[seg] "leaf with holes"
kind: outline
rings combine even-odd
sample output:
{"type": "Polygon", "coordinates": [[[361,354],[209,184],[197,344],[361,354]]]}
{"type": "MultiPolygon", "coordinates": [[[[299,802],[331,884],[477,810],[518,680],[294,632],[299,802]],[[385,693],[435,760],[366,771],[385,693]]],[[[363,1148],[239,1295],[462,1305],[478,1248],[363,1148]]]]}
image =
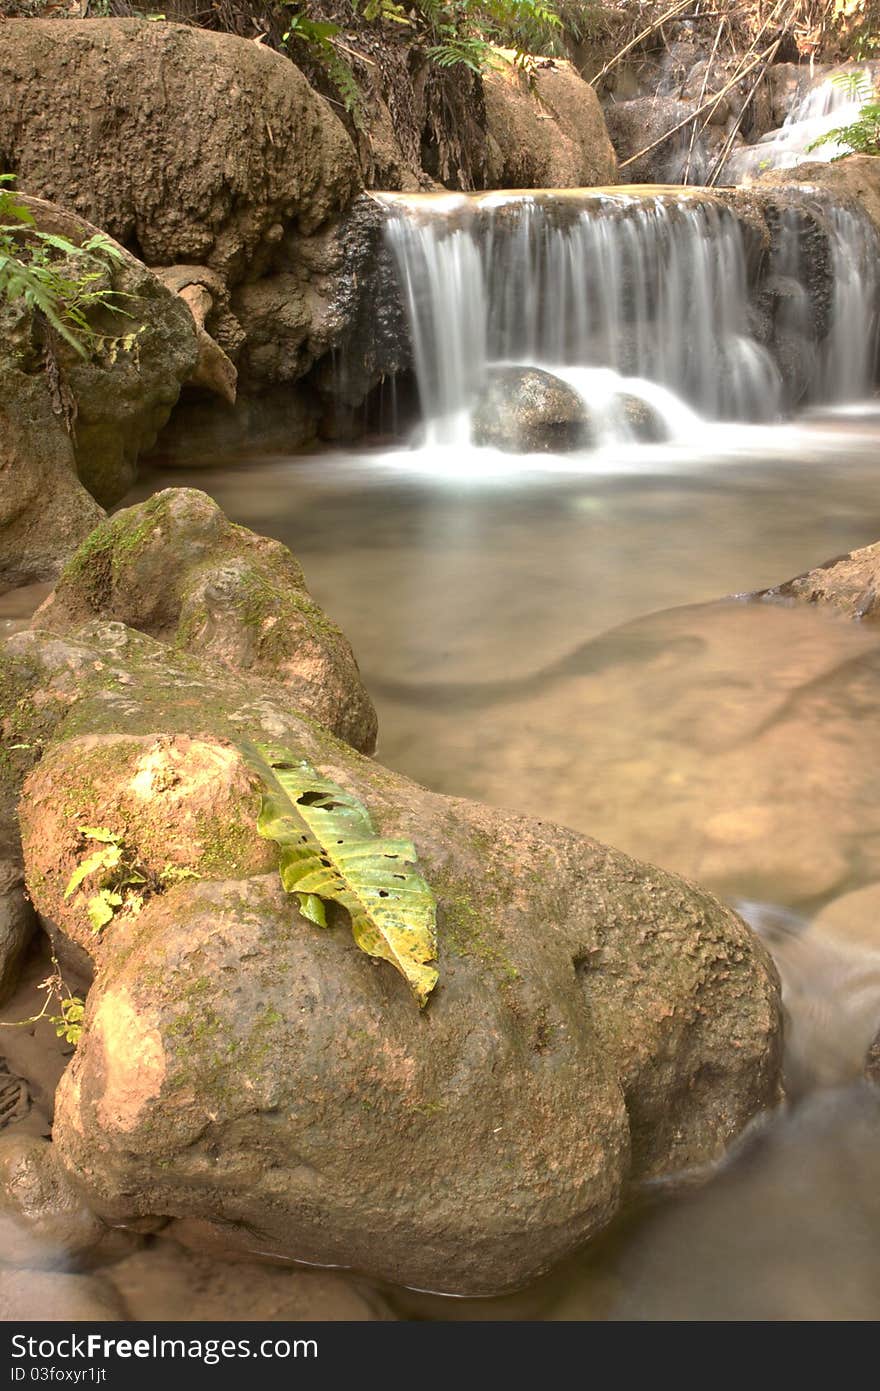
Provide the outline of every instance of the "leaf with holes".
{"type": "Polygon", "coordinates": [[[378,837],[366,807],[352,794],[325,777],[307,761],[284,749],[246,744],[241,748],[249,767],[260,777],[265,792],[257,825],[260,835],[281,845],[280,875],[285,889],[299,897],[301,913],[319,926],[326,926],[325,902],[334,901],[349,911],[356,943],[369,955],[389,962],[405,977],[422,1008],[437,982],[436,955],[436,900],[417,868],[417,854],[411,841],[378,837]]]}

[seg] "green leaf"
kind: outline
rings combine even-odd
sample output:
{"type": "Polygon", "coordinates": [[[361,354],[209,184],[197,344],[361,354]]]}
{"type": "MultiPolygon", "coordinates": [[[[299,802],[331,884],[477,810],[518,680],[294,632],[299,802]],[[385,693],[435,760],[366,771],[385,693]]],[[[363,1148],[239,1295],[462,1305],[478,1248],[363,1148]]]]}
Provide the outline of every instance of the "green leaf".
{"type": "Polygon", "coordinates": [[[101,828],[82,826],[78,826],[79,833],[88,839],[96,841],[104,844],[113,845],[119,844],[123,838],[120,834],[111,832],[105,828],[101,828]]]}
{"type": "Polygon", "coordinates": [[[285,749],[247,744],[241,746],[247,765],[260,777],[265,791],[257,825],[260,835],[281,845],[280,874],[286,891],[298,894],[302,914],[322,927],[325,923],[324,902],[335,901],[349,911],[355,941],[369,955],[390,962],[406,979],[422,1008],[439,978],[433,962],[437,953],[435,897],[418,871],[416,851],[411,841],[378,837],[366,807],[349,792],[322,775],[310,763],[285,749]]]}
{"type": "Polygon", "coordinates": [[[88,900],[87,911],[95,933],[102,931],[112,919],[116,908],[122,906],[123,900],[119,893],[105,889],[100,891],[88,900]]]}
{"type": "Polygon", "coordinates": [[[114,868],[118,863],[121,857],[121,849],[116,846],[111,846],[95,851],[79,864],[71,876],[64,893],[64,899],[69,898],[78,889],[85,879],[99,870],[106,870],[114,868]]]}

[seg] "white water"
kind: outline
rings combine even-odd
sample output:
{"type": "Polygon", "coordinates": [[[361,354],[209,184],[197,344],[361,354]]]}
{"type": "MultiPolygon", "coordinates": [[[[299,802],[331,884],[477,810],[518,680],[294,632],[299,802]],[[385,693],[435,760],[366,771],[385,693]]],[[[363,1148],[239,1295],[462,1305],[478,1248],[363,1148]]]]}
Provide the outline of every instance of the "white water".
{"type": "Polygon", "coordinates": [[[789,168],[805,161],[828,162],[848,152],[848,147],[830,141],[811,151],[810,146],[821,136],[855,121],[873,86],[871,70],[866,67],[832,75],[807,92],[791,109],[781,128],[768,132],[754,145],[740,148],[733,153],[725,164],[723,181],[732,184],[746,184],[767,170],[789,168]],[[853,84],[863,77],[864,89],[860,90],[853,84]]]}
{"type": "Polygon", "coordinates": [[[391,211],[387,229],[404,295],[425,426],[424,446],[468,448],[471,437],[471,412],[491,364],[511,363],[544,367],[574,386],[589,406],[596,447],[635,442],[623,408],[626,396],[646,402],[670,442],[691,439],[709,421],[774,422],[794,403],[831,403],[865,397],[873,380],[875,331],[876,240],[870,227],[845,210],[829,207],[826,220],[832,249],[833,295],[826,326],[817,331],[797,211],[783,217],[772,266],[778,289],[776,315],[786,353],[780,365],[751,331],[746,248],[742,224],[724,204],[671,189],[669,194],[583,191],[565,194],[383,195],[391,211]]]}

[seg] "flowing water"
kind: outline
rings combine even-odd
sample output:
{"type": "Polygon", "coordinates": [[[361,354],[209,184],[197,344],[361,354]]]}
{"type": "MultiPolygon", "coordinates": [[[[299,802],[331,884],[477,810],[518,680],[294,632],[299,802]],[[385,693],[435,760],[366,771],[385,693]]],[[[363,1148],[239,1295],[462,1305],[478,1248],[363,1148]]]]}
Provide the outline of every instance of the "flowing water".
{"type": "Polygon", "coordinates": [[[858,1079],[880,1007],[880,634],[811,609],[718,599],[768,585],[880,535],[879,418],[852,412],[789,427],[710,427],[690,444],[536,460],[466,450],[457,469],[448,448],[229,460],[210,470],[152,475],[141,490],[184,482],[207,489],[235,520],[283,539],[302,560],[312,591],[351,637],[380,715],[380,760],[440,791],[472,796],[567,824],[705,882],[738,907],[765,937],[782,971],[789,1010],[789,1107],[744,1141],[708,1185],[686,1193],[649,1192],[598,1246],[522,1295],[487,1302],[395,1294],[400,1314],[427,1318],[876,1317],[880,1311],[880,1213],[875,1178],[880,1136],[878,1093],[858,1079]]]}
{"type": "Polygon", "coordinates": [[[624,403],[634,397],[647,404],[667,439],[682,439],[702,429],[699,419],[777,421],[791,403],[830,403],[865,397],[872,382],[877,342],[877,238],[867,218],[829,204],[825,213],[830,259],[831,300],[827,324],[818,324],[810,264],[816,253],[804,245],[802,217],[796,206],[782,210],[769,262],[776,307],[773,333],[785,350],[779,361],[758,335],[768,331],[756,282],[751,230],[738,211],[699,190],[634,188],[533,194],[435,195],[381,195],[390,212],[386,233],[397,265],[410,331],[428,445],[466,447],[472,434],[472,414],[492,365],[515,363],[547,368],[575,388],[592,414],[600,445],[634,439],[624,403]]]}
{"type": "Polygon", "coordinates": [[[768,170],[790,168],[808,160],[828,162],[849,153],[849,146],[829,137],[834,132],[856,121],[864,104],[873,99],[874,75],[870,64],[859,68],[844,68],[814,85],[793,106],[781,127],[765,134],[756,144],[736,149],[725,163],[722,182],[733,184],[746,183],[768,170]],[[812,149],[818,139],[824,142],[812,149]]]}
{"type": "MultiPolygon", "coordinates": [[[[866,1050],[880,1017],[880,632],[818,609],[736,599],[880,537],[880,413],[869,404],[781,421],[785,384],[745,314],[749,276],[741,226],[724,207],[671,192],[667,196],[616,194],[554,200],[499,197],[396,202],[392,230],[426,418],[418,443],[276,457],[216,456],[202,468],[146,473],[130,502],[163,486],[201,486],[237,521],[286,542],[302,562],[313,594],[350,636],[380,716],[380,760],[441,792],[465,795],[571,826],[704,883],[739,908],[775,953],[789,1012],[786,1107],[753,1127],[707,1182],[642,1192],[602,1241],[531,1289],[503,1299],[472,1302],[392,1291],[398,1312],[414,1318],[876,1318],[880,1312],[879,1092],[860,1079],[866,1050]],[[566,455],[510,455],[469,445],[473,396],[493,361],[547,364],[606,410],[599,448],[566,455]],[[637,391],[667,422],[664,444],[635,444],[614,409],[615,398],[637,391]]],[[[814,331],[796,239],[780,239],[774,274],[789,286],[785,331],[810,342],[807,399],[828,403],[868,394],[874,363],[877,294],[866,229],[839,215],[829,325],[814,331]]],[[[0,613],[11,624],[42,595],[34,591],[0,613]]]]}
{"type": "Polygon", "coordinates": [[[791,363],[776,362],[752,333],[748,255],[742,225],[725,206],[673,192],[391,199],[390,234],[409,320],[424,421],[414,446],[223,461],[220,468],[148,477],[140,491],[187,482],[207,489],[234,519],[284,540],[302,561],[314,595],[349,634],[380,712],[380,760],[441,792],[466,795],[568,825],[706,884],[739,909],[776,956],[788,1014],[787,1106],[754,1126],[706,1183],[662,1185],[638,1195],[602,1241],[526,1292],[485,1302],[392,1291],[398,1313],[419,1319],[874,1318],[880,1314],[880,1209],[875,1178],[880,1146],[880,1094],[862,1079],[865,1054],[880,1021],[880,632],[817,609],[742,598],[880,536],[880,410],[839,403],[869,395],[875,362],[877,292],[873,236],[854,215],[830,207],[831,295],[824,331],[814,328],[808,265],[795,213],[782,215],[769,270],[782,293],[777,341],[801,343],[802,396],[826,407],[784,424],[791,363]],[[553,367],[604,420],[595,448],[565,455],[513,455],[471,446],[471,410],[491,365],[508,360],[553,367]],[[665,420],[664,444],[635,444],[615,401],[640,394],[665,420]]]}

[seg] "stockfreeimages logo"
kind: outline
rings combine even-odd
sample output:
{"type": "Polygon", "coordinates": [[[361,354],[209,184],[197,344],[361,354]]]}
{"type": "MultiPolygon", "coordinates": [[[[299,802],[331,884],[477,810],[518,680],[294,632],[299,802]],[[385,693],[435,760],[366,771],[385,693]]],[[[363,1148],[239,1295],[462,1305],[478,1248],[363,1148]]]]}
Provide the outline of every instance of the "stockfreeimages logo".
{"type": "MultiPolygon", "coordinates": [[[[198,1361],[210,1366],[225,1360],[261,1359],[318,1358],[318,1345],[316,1339],[264,1339],[257,1342],[247,1339],[164,1338],[157,1335],[135,1339],[106,1337],[102,1334],[68,1335],[57,1338],[35,1338],[17,1334],[11,1337],[13,1359],[37,1362],[73,1359],[110,1361],[121,1359],[198,1361]]],[[[16,1366],[12,1368],[12,1380],[97,1380],[88,1374],[96,1369],[85,1369],[81,1377],[53,1375],[47,1366],[16,1366]]]]}

